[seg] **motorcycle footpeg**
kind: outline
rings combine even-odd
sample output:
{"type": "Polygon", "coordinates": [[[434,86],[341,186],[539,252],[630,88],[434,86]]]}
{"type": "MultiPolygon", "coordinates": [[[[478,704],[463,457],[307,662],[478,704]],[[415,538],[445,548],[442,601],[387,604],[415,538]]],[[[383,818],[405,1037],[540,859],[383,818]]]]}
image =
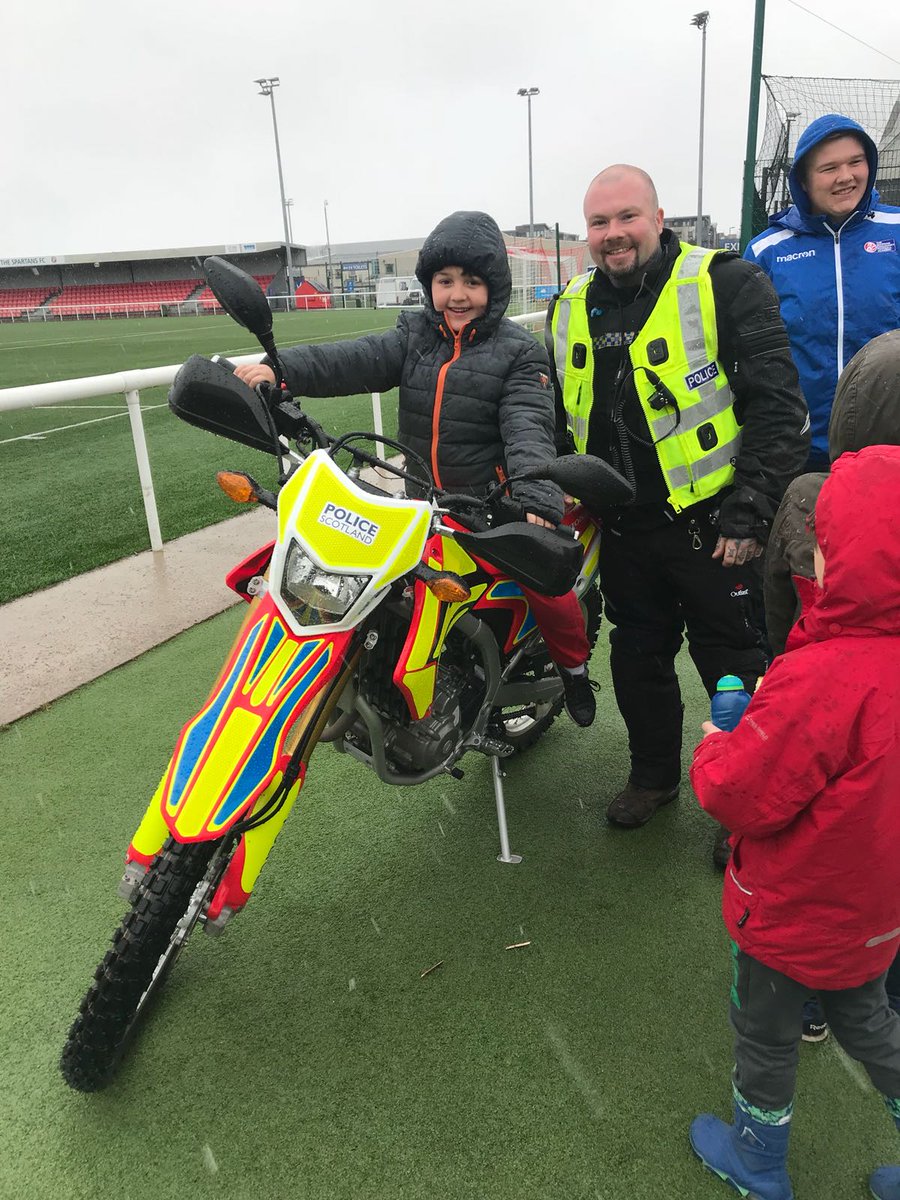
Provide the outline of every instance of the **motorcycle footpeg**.
{"type": "Polygon", "coordinates": [[[477,740],[467,744],[467,749],[490,756],[504,758],[514,754],[514,747],[501,739],[492,737],[488,735],[484,735],[477,740]]]}

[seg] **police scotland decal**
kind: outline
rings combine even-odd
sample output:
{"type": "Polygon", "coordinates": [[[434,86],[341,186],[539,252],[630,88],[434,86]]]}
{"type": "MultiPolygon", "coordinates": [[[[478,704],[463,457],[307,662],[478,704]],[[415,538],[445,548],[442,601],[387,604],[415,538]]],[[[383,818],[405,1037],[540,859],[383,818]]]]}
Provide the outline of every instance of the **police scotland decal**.
{"type": "Polygon", "coordinates": [[[372,544],[380,528],[378,524],[347,508],[327,502],[318,519],[318,522],[341,532],[368,546],[372,544]]]}

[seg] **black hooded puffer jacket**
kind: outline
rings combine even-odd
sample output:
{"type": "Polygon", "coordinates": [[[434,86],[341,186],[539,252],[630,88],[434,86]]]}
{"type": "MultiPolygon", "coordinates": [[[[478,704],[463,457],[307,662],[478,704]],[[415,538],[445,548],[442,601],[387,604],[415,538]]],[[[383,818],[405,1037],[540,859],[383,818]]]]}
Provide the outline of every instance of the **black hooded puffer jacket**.
{"type": "MultiPolygon", "coordinates": [[[[829,455],[833,463],[844,452],[856,452],[870,445],[900,444],[900,330],[893,330],[871,340],[853,357],[839,377],[829,423],[829,455]]],[[[807,528],[807,519],[814,512],[819,493],[828,475],[822,471],[801,475],[791,483],[785,493],[773,524],[765,558],[764,587],[767,632],[773,654],[782,653],[789,632],[798,614],[798,602],[792,576],[814,577],[813,557],[815,537],[807,528]]]]}
{"type": "MultiPolygon", "coordinates": [[[[423,244],[416,271],[425,291],[425,311],[400,314],[395,330],[322,346],[300,345],[281,353],[288,385],[297,396],[324,397],[386,391],[399,385],[399,440],[427,461],[436,485],[449,489],[482,491],[503,476],[511,476],[555,458],[554,407],[546,351],[530,333],[504,318],[512,287],[505,242],[493,218],[481,212],[456,212],[439,223],[423,244]],[[481,277],[488,285],[489,298],[487,312],[454,336],[433,308],[430,293],[431,278],[440,267],[457,265],[481,277]]],[[[558,523],[563,507],[561,489],[549,482],[531,481],[512,485],[512,495],[527,510],[558,523]]]]}

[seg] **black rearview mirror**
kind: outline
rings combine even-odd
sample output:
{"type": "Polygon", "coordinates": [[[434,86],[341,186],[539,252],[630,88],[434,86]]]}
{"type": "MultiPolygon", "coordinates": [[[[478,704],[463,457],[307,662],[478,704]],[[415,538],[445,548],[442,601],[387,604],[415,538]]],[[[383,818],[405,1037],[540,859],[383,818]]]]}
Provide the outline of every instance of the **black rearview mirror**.
{"type": "Polygon", "coordinates": [[[204,261],[204,269],[208,284],[217,299],[229,316],[251,332],[264,344],[271,341],[272,329],[272,316],[267,299],[256,281],[237,266],[218,256],[211,256],[204,261]]]}

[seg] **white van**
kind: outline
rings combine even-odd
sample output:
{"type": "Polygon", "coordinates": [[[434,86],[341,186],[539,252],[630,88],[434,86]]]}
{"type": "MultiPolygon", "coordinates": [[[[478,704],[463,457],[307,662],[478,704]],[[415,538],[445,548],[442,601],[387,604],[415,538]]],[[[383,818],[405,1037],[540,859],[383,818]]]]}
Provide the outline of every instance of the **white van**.
{"type": "Polygon", "coordinates": [[[415,276],[383,276],[377,280],[376,289],[376,308],[401,307],[422,307],[424,303],[424,296],[421,284],[415,276]]]}

